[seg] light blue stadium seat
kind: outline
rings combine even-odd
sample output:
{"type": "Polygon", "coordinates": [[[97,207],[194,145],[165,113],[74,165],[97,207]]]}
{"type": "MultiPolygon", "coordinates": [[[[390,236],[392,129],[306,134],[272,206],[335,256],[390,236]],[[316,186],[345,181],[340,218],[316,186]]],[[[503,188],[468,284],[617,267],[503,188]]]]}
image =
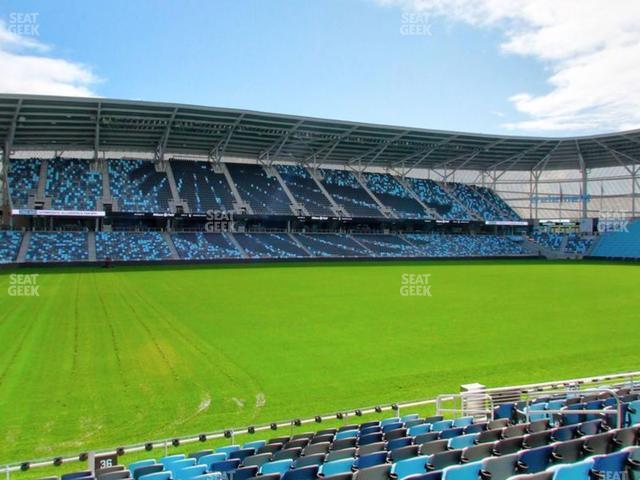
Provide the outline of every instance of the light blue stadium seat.
{"type": "Polygon", "coordinates": [[[228,445],[230,446],[225,446],[216,448],[215,453],[226,453],[227,455],[230,453],[241,449],[241,445],[228,445]]]}
{"type": "Polygon", "coordinates": [[[409,428],[407,434],[410,436],[414,436],[430,432],[432,427],[432,424],[428,423],[425,424],[417,425],[413,427],[409,428]]]}
{"type": "Polygon", "coordinates": [[[399,461],[393,464],[391,471],[391,473],[397,476],[398,480],[400,480],[411,475],[421,474],[426,473],[426,466],[429,460],[430,456],[426,455],[415,457],[399,461]]]}
{"type": "MultiPolygon", "coordinates": [[[[547,402],[541,402],[539,403],[532,404],[525,408],[528,411],[534,411],[532,412],[547,410],[547,402]]],[[[548,414],[544,413],[532,413],[528,416],[530,421],[534,421],[543,420],[548,418],[548,414]]]]}
{"type": "Polygon", "coordinates": [[[627,425],[634,425],[640,422],[640,400],[636,400],[628,403],[627,411],[627,425]]]}
{"type": "Polygon", "coordinates": [[[172,463],[186,458],[185,454],[173,454],[175,455],[171,455],[160,458],[160,463],[165,466],[165,468],[172,463]]]}
{"type": "Polygon", "coordinates": [[[266,441],[264,440],[258,440],[254,441],[243,444],[242,448],[244,449],[251,448],[258,449],[266,445],[266,441]]]}
{"type": "Polygon", "coordinates": [[[171,472],[167,471],[162,471],[164,472],[160,472],[144,475],[139,477],[138,480],[170,480],[171,478],[171,472]]]}
{"type": "Polygon", "coordinates": [[[468,434],[450,438],[449,443],[449,449],[459,449],[474,445],[475,439],[478,435],[477,433],[471,433],[473,434],[468,434]]]}
{"type": "Polygon", "coordinates": [[[227,476],[223,473],[217,472],[213,472],[194,477],[190,480],[227,480],[227,476]]]}
{"type": "Polygon", "coordinates": [[[264,475],[273,473],[282,474],[289,470],[293,461],[292,459],[286,459],[264,463],[260,468],[260,475],[264,475]]]}
{"type": "Polygon", "coordinates": [[[346,458],[325,463],[321,465],[318,473],[324,477],[328,477],[339,474],[345,473],[349,473],[355,461],[355,458],[346,458]]]}
{"type": "Polygon", "coordinates": [[[198,463],[206,465],[210,467],[211,464],[223,461],[228,458],[228,453],[224,452],[217,452],[219,453],[214,453],[202,456],[198,459],[198,463]]]}
{"type": "Polygon", "coordinates": [[[482,462],[478,461],[462,465],[457,465],[446,467],[442,472],[442,480],[478,480],[480,477],[480,473],[482,466],[482,462]]]}
{"type": "Polygon", "coordinates": [[[168,463],[165,467],[166,470],[170,470],[172,473],[172,477],[178,471],[184,468],[189,467],[196,465],[196,459],[192,458],[187,458],[175,461],[168,463]]]}
{"type": "Polygon", "coordinates": [[[383,427],[386,425],[400,422],[400,417],[392,417],[384,419],[380,422],[380,426],[383,427]]]}
{"type": "Polygon", "coordinates": [[[471,416],[466,416],[464,417],[459,417],[454,419],[453,422],[452,426],[455,427],[464,427],[469,425],[473,423],[475,417],[471,416]]]}
{"type": "Polygon", "coordinates": [[[438,432],[451,428],[452,424],[452,420],[443,420],[433,423],[432,426],[431,431],[438,432]]]}
{"type": "Polygon", "coordinates": [[[359,434],[359,430],[345,430],[343,431],[337,432],[334,438],[337,440],[348,438],[354,438],[358,436],[359,434]]]}
{"type": "Polygon", "coordinates": [[[552,466],[549,470],[553,472],[552,480],[590,480],[590,472],[594,464],[594,459],[587,459],[582,461],[571,464],[565,464],[552,466]]]}
{"type": "Polygon", "coordinates": [[[172,476],[174,480],[190,480],[193,478],[207,473],[207,465],[194,465],[177,470],[172,470],[172,476]]]}
{"type": "Polygon", "coordinates": [[[400,419],[401,422],[405,423],[409,421],[416,420],[420,418],[419,414],[413,413],[414,414],[410,414],[402,415],[400,419]]]}
{"type": "Polygon", "coordinates": [[[130,463],[127,467],[129,471],[133,473],[137,468],[153,465],[157,463],[155,459],[143,459],[145,460],[141,460],[134,462],[130,463]]]}

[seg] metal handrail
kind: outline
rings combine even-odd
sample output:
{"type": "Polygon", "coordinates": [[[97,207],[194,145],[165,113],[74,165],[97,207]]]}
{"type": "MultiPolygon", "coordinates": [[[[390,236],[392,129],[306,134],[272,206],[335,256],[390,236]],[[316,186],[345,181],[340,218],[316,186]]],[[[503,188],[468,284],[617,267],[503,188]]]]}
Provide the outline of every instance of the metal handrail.
{"type": "MultiPolygon", "coordinates": [[[[294,419],[251,426],[254,432],[266,431],[272,429],[272,425],[279,429],[314,423],[318,421],[335,420],[339,414],[346,423],[350,417],[395,410],[399,417],[401,409],[436,404],[439,397],[443,400],[451,399],[462,394],[445,394],[434,398],[393,403],[364,408],[343,410],[337,413],[322,415],[300,419],[294,419]]],[[[518,390],[522,393],[544,394],[544,389],[548,394],[550,389],[560,386],[574,385],[577,389],[582,385],[619,379],[627,379],[632,386],[636,385],[632,377],[640,377],[640,371],[630,372],[551,382],[545,382],[517,386],[488,388],[478,392],[468,392],[463,394],[470,395],[486,394],[487,395],[518,390]],[[532,389],[541,389],[536,392],[531,392],[532,389]]],[[[249,427],[241,427],[218,430],[202,434],[156,440],[128,445],[123,447],[95,450],[95,454],[107,454],[119,451],[123,454],[145,451],[149,445],[153,448],[162,448],[167,452],[169,447],[176,440],[182,445],[199,442],[204,434],[207,440],[228,438],[233,442],[236,434],[249,434],[249,427]]],[[[3,466],[0,471],[6,471],[8,480],[11,472],[20,470],[23,464],[29,464],[30,468],[53,466],[59,462],[64,463],[79,462],[86,453],[70,455],[27,461],[9,463],[3,466]]],[[[574,394],[576,389],[567,391],[574,394]]],[[[588,413],[595,413],[595,410],[589,410],[588,413]]],[[[498,403],[491,399],[494,405],[498,403]]]]}
{"type": "MultiPolygon", "coordinates": [[[[592,414],[617,415],[617,429],[621,428],[623,423],[622,414],[622,403],[618,394],[613,389],[607,388],[594,388],[587,390],[581,391],[581,393],[609,393],[616,401],[617,407],[615,411],[608,409],[579,409],[573,410],[569,409],[539,410],[532,410],[526,407],[524,412],[519,412],[524,414],[528,424],[531,414],[572,414],[583,415],[592,414]]],[[[575,393],[575,390],[555,391],[559,394],[568,393],[575,393]]]]}
{"type": "Polygon", "coordinates": [[[494,403],[492,396],[484,391],[480,392],[464,392],[457,394],[450,394],[438,395],[436,398],[436,415],[440,415],[442,413],[456,413],[458,412],[474,414],[484,414],[492,419],[493,419],[494,403]],[[465,409],[461,404],[461,408],[443,408],[441,405],[443,401],[448,401],[455,400],[460,399],[463,403],[465,400],[478,401],[488,400],[490,407],[488,411],[485,409],[465,409]]]}

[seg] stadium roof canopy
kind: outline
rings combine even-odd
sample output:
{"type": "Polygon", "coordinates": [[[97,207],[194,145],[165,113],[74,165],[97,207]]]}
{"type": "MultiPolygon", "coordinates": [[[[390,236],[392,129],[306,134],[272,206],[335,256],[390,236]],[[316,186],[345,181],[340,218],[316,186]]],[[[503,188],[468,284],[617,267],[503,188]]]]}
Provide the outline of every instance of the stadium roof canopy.
{"type": "Polygon", "coordinates": [[[9,150],[70,150],[151,152],[158,158],[183,155],[201,155],[220,160],[224,156],[241,157],[265,161],[298,161],[323,164],[348,165],[359,168],[372,166],[401,169],[424,168],[454,170],[459,169],[490,171],[516,170],[520,171],[595,168],[636,164],[640,161],[640,130],[609,134],[567,138],[554,138],[490,135],[400,127],[201,106],[109,99],[0,94],[0,134],[9,150]]]}

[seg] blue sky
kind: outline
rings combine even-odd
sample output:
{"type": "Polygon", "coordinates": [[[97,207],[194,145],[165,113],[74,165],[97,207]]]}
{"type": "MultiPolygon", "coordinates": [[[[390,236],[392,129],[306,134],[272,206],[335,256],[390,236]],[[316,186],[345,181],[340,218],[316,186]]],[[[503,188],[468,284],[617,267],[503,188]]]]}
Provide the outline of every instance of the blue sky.
{"type": "Polygon", "coordinates": [[[431,0],[313,0],[121,1],[98,2],[76,1],[37,2],[5,0],[0,6],[0,16],[7,31],[21,38],[0,42],[0,68],[9,77],[0,83],[0,91],[87,94],[109,97],[199,104],[439,129],[515,134],[558,135],[604,131],[635,126],[636,116],[617,123],[600,115],[593,121],[593,108],[607,109],[596,103],[557,118],[554,112],[563,110],[563,92],[553,96],[560,87],[550,84],[550,78],[581,53],[554,59],[542,52],[528,52],[525,47],[504,47],[515,38],[512,25],[525,23],[521,35],[546,28],[532,15],[522,18],[507,11],[495,12],[481,0],[450,0],[451,10],[433,7],[431,0]],[[24,31],[25,18],[15,14],[35,12],[36,32],[24,31]],[[48,81],[30,83],[23,78],[34,73],[48,81]],[[12,79],[12,71],[24,61],[28,65],[12,79]],[[48,69],[46,59],[55,59],[59,68],[48,69]],[[461,3],[466,14],[455,13],[461,3]]]}

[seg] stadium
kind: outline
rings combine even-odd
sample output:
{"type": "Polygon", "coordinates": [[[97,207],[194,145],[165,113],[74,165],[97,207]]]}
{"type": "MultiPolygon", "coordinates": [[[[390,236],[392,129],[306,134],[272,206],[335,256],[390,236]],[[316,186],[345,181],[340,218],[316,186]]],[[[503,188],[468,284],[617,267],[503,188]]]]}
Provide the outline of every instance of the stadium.
{"type": "Polygon", "coordinates": [[[159,2],[111,0],[103,5],[66,2],[21,4],[8,0],[0,13],[0,477],[17,480],[640,480],[640,370],[638,366],[640,258],[640,99],[638,7],[630,2],[609,5],[571,0],[380,0],[159,2]]]}
{"type": "Polygon", "coordinates": [[[636,377],[637,339],[628,328],[636,321],[640,224],[635,220],[640,131],[569,139],[510,137],[423,130],[175,104],[2,94],[3,182],[2,280],[10,295],[4,298],[3,351],[11,358],[1,377],[8,390],[3,426],[16,441],[5,445],[6,460],[42,458],[7,464],[7,476],[163,480],[263,477],[267,479],[348,478],[473,478],[477,476],[549,478],[555,468],[569,478],[586,465],[597,470],[636,454],[627,449],[638,442],[636,377]],[[614,343],[605,346],[590,337],[605,317],[614,343]],[[583,330],[561,322],[565,311],[581,319],[583,330]],[[581,450],[558,461],[565,448],[581,450]],[[602,183],[619,189],[603,195],[602,183]],[[21,386],[25,374],[31,379],[27,390],[21,386]],[[515,335],[527,344],[506,342],[515,335]],[[621,216],[598,215],[608,209],[621,216]]]}

